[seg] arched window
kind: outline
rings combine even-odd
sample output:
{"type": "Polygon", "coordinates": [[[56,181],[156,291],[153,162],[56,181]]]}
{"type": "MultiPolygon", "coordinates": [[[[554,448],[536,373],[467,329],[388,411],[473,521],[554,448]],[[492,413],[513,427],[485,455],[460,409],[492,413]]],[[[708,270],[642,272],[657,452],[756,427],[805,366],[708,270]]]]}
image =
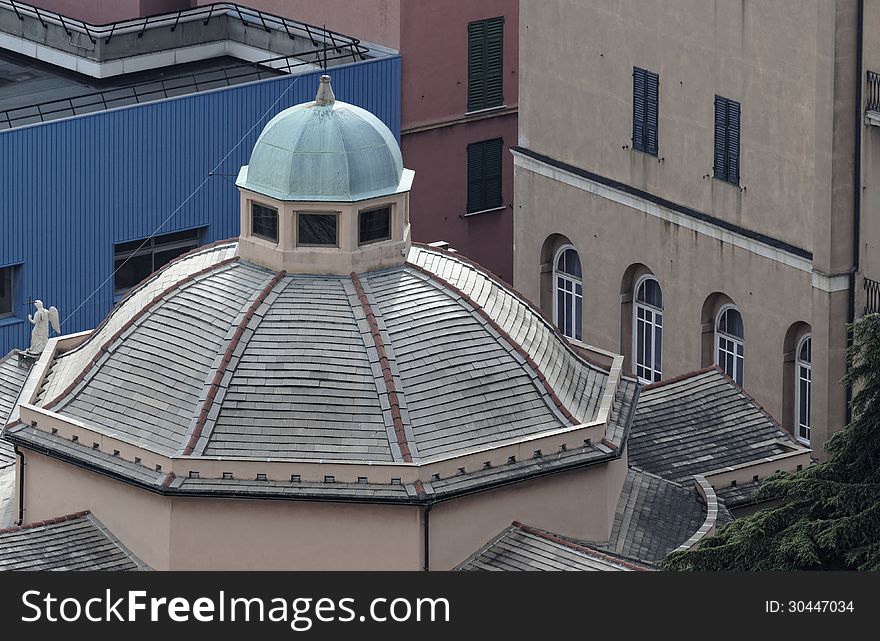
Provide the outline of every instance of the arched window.
{"type": "Polygon", "coordinates": [[[641,277],[634,289],[633,322],[633,359],[636,375],[642,382],[651,383],[661,380],[662,364],[662,340],[663,312],[662,292],[658,281],[651,275],[641,277]]]}
{"type": "Polygon", "coordinates": [[[739,385],[743,386],[744,348],[744,330],[742,318],[738,309],[731,305],[725,305],[720,311],[717,317],[715,329],[715,340],[716,364],[739,385]]]}
{"type": "Polygon", "coordinates": [[[795,400],[796,434],[798,440],[806,444],[810,444],[811,402],[811,335],[807,333],[798,344],[795,363],[796,377],[796,396],[795,400]]]}
{"type": "Polygon", "coordinates": [[[579,340],[582,336],[582,271],[581,264],[577,251],[570,245],[565,245],[557,251],[554,261],[553,279],[554,283],[554,321],[565,336],[579,340]]]}

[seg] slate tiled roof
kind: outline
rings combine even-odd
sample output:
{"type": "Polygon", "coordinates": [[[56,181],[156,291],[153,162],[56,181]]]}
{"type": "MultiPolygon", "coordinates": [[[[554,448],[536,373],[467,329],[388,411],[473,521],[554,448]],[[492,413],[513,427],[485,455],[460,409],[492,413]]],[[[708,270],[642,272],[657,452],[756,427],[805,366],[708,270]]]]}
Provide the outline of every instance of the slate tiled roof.
{"type": "Polygon", "coordinates": [[[284,278],[277,298],[268,303],[257,330],[249,340],[234,370],[213,430],[208,437],[205,454],[265,457],[296,453],[297,458],[366,459],[389,462],[392,457],[381,404],[366,348],[352,306],[353,287],[350,279],[305,276],[284,278]]]}
{"type": "Polygon", "coordinates": [[[677,379],[644,388],[640,397],[628,444],[629,464],[672,481],[688,484],[694,475],[793,451],[799,447],[769,416],[730,379],[714,367],[677,379]]]}
{"type": "Polygon", "coordinates": [[[409,421],[420,453],[423,457],[445,454],[515,436],[529,435],[570,425],[525,365],[524,360],[490,327],[485,326],[471,309],[423,275],[406,270],[395,270],[369,277],[381,315],[384,320],[407,401],[409,421]]]}
{"type": "MultiPolygon", "coordinates": [[[[47,408],[85,423],[112,437],[170,456],[195,455],[250,458],[419,462],[596,420],[610,373],[578,356],[543,317],[505,286],[463,259],[422,248],[414,248],[407,265],[351,277],[277,273],[237,259],[234,243],[221,243],[189,254],[138,286],[80,347],[56,357],[39,397],[47,408]]],[[[630,423],[639,386],[626,378],[615,388],[607,440],[619,445],[630,423]]]]}
{"type": "MultiPolygon", "coordinates": [[[[15,352],[11,352],[0,359],[0,434],[16,402],[27,377],[29,371],[18,367],[18,360],[15,352]]],[[[0,436],[0,470],[13,464],[15,457],[13,445],[0,436]]]]}
{"type": "Polygon", "coordinates": [[[149,570],[147,566],[129,551],[90,513],[84,512],[42,522],[0,530],[0,571],[17,570],[149,570]]]}
{"type": "Polygon", "coordinates": [[[455,569],[463,571],[619,571],[648,570],[647,566],[567,539],[558,535],[515,522],[455,569]]]}
{"type": "Polygon", "coordinates": [[[154,275],[133,289],[120,304],[113,309],[84,344],[56,359],[41,393],[43,400],[50,401],[62,393],[88,364],[100,354],[101,347],[135,317],[149,307],[153,300],[173,284],[190,275],[219,264],[235,256],[237,249],[237,242],[223,242],[212,246],[208,246],[170,263],[154,275]]]}
{"type": "Polygon", "coordinates": [[[424,247],[414,246],[410,251],[409,262],[431,273],[436,278],[458,290],[484,309],[513,340],[522,347],[535,362],[564,406],[584,423],[596,417],[608,372],[575,357],[556,328],[523,299],[515,295],[498,280],[491,277],[480,268],[455,255],[431,250],[424,247]]]}
{"type": "Polygon", "coordinates": [[[642,387],[636,380],[625,377],[621,377],[615,394],[606,428],[605,440],[617,446],[621,446],[628,439],[628,435],[633,423],[642,387]]]}
{"type": "Polygon", "coordinates": [[[651,563],[658,562],[674,549],[688,540],[705,523],[706,507],[700,502],[694,484],[685,486],[637,469],[629,469],[616,510],[609,543],[601,548],[611,552],[651,563]]]}
{"type": "Polygon", "coordinates": [[[727,506],[736,507],[746,505],[753,502],[753,495],[761,484],[761,481],[735,485],[716,489],[716,494],[727,506]]]}
{"type": "Polygon", "coordinates": [[[15,463],[15,458],[14,447],[12,443],[4,439],[0,435],[0,470],[15,463]]]}
{"type": "Polygon", "coordinates": [[[17,400],[29,371],[18,367],[18,360],[15,352],[11,352],[5,356],[0,358],[0,427],[6,424],[11,411],[17,400]]]}
{"type": "Polygon", "coordinates": [[[167,455],[173,454],[178,450],[195,415],[203,389],[232,323],[267,277],[267,271],[242,263],[235,263],[193,280],[168,295],[145,316],[91,372],[78,391],[57,407],[56,411],[123,436],[130,442],[167,455]]]}

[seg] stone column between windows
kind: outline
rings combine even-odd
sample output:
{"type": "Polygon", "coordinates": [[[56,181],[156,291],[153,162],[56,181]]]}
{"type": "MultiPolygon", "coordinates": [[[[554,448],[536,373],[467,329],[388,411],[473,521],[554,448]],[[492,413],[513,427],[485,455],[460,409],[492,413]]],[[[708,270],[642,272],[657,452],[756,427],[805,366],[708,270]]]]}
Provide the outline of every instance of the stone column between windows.
{"type": "MultiPolygon", "coordinates": [[[[832,434],[844,427],[846,419],[846,389],[842,381],[846,371],[846,363],[848,292],[844,290],[830,293],[813,286],[812,290],[813,306],[812,331],[812,383],[811,442],[816,444],[825,443],[832,434]]],[[[817,448],[814,452],[815,457],[823,460],[828,457],[824,449],[817,448]]]]}

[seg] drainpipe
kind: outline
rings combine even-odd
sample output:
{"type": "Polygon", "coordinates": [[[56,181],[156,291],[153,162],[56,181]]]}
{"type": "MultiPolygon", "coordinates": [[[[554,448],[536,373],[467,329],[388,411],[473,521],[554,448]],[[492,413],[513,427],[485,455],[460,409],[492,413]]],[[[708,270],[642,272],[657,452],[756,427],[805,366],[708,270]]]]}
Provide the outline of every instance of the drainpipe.
{"type": "MultiPolygon", "coordinates": [[[[861,173],[863,103],[863,41],[864,19],[864,0],[859,0],[857,17],[856,96],[855,139],[853,214],[853,229],[852,250],[853,254],[848,301],[848,323],[850,327],[855,320],[856,315],[857,287],[857,276],[860,264],[860,229],[862,184],[861,173]]],[[[853,390],[851,384],[846,384],[846,424],[850,423],[852,419],[852,406],[853,390]]],[[[848,328],[847,337],[847,348],[851,347],[853,340],[853,331],[848,328]]],[[[851,362],[847,356],[847,372],[851,367],[851,362]]]]}
{"type": "Polygon", "coordinates": [[[26,464],[23,451],[16,444],[13,449],[19,460],[19,500],[19,517],[16,526],[20,526],[24,524],[24,498],[25,476],[25,468],[26,464]]]}
{"type": "Polygon", "coordinates": [[[430,543],[429,531],[429,516],[433,503],[429,503],[425,506],[424,517],[424,564],[423,571],[429,571],[429,559],[430,548],[429,541],[430,543]]]}

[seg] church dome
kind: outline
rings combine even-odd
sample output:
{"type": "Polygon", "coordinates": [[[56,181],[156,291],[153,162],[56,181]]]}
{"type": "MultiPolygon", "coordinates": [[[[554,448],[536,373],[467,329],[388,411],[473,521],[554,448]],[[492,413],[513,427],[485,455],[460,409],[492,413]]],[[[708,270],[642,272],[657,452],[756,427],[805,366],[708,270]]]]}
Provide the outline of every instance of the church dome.
{"type": "Polygon", "coordinates": [[[312,201],[353,202],[408,191],[412,172],[404,170],[400,148],[393,134],[381,120],[362,108],[336,100],[330,85],[330,77],[323,75],[315,101],[294,106],[279,113],[266,125],[256,143],[247,166],[243,168],[237,183],[239,187],[282,201],[312,201]]]}
{"type": "Polygon", "coordinates": [[[628,418],[635,386],[578,357],[544,318],[498,280],[458,256],[414,245],[404,266],[372,272],[335,277],[277,272],[240,260],[234,241],[201,249],[169,265],[135,289],[81,345],[57,357],[40,394],[46,408],[113,438],[167,456],[201,456],[238,459],[416,463],[456,456],[479,449],[602,423],[611,440],[628,418]],[[612,407],[602,404],[608,392],[617,399],[612,407]]]}

